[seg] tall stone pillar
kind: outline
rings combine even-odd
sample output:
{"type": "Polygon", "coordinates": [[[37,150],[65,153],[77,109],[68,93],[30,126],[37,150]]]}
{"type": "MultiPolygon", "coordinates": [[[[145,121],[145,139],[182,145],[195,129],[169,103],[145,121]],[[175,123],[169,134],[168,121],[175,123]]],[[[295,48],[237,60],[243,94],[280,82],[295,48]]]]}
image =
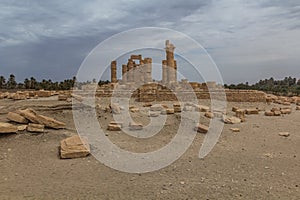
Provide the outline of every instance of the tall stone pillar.
{"type": "Polygon", "coordinates": [[[174,54],[174,52],[175,46],[168,41],[170,40],[167,40],[165,45],[167,46],[165,47],[166,53],[166,57],[168,69],[168,83],[175,82],[177,82],[176,77],[176,73],[177,73],[175,69],[174,54]]]}
{"type": "Polygon", "coordinates": [[[111,64],[111,82],[113,83],[117,83],[117,62],[116,61],[112,61],[111,64]]]}
{"type": "Polygon", "coordinates": [[[133,82],[134,80],[134,71],[133,73],[134,69],[134,64],[132,60],[130,59],[128,59],[127,70],[127,81],[129,82],[133,82]]]}
{"type": "Polygon", "coordinates": [[[127,65],[122,65],[122,82],[125,83],[127,82],[127,65]]]}
{"type": "Polygon", "coordinates": [[[152,58],[145,58],[144,61],[144,65],[143,69],[144,75],[145,79],[144,77],[144,82],[147,83],[152,82],[152,58]]]}
{"type": "Polygon", "coordinates": [[[175,81],[176,83],[178,79],[177,78],[177,62],[178,61],[174,60],[174,64],[175,76],[175,81]]]}
{"type": "Polygon", "coordinates": [[[168,82],[168,74],[167,61],[166,60],[162,60],[162,82],[163,84],[167,84],[168,82]]]}

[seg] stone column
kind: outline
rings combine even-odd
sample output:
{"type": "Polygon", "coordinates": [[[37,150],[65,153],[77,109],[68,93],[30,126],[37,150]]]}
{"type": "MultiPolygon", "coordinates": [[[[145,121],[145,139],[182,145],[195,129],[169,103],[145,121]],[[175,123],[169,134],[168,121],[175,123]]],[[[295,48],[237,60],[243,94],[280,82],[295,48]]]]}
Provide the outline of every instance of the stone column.
{"type": "Polygon", "coordinates": [[[175,46],[168,41],[170,40],[167,40],[166,43],[166,48],[165,46],[166,53],[166,57],[168,69],[168,83],[175,82],[177,81],[176,78],[175,64],[174,59],[174,52],[175,46]]]}
{"type": "Polygon", "coordinates": [[[112,61],[111,64],[111,82],[113,83],[117,83],[117,62],[116,61],[112,61]]]}
{"type": "Polygon", "coordinates": [[[178,61],[174,60],[174,65],[175,73],[174,71],[175,75],[175,82],[177,82],[177,62],[178,61]]]}
{"type": "Polygon", "coordinates": [[[122,65],[122,82],[125,83],[127,82],[127,65],[122,65]]]}
{"type": "Polygon", "coordinates": [[[134,81],[134,77],[133,73],[134,73],[133,71],[134,65],[133,61],[130,59],[128,59],[127,70],[127,80],[128,82],[132,82],[134,81]]]}
{"type": "Polygon", "coordinates": [[[144,67],[143,73],[144,71],[144,78],[145,76],[144,81],[146,83],[148,83],[153,81],[152,78],[152,58],[145,58],[144,61],[144,65],[143,69],[144,67]]]}
{"type": "Polygon", "coordinates": [[[166,60],[162,60],[162,82],[163,84],[167,84],[168,82],[168,74],[167,61],[166,60]]]}

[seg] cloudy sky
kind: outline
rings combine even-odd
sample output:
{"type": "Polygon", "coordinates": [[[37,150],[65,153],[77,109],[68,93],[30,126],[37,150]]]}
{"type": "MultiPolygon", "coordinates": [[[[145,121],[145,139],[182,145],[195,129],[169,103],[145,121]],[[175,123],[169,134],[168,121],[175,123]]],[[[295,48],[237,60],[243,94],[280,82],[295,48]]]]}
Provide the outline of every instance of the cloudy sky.
{"type": "Polygon", "coordinates": [[[90,51],[95,48],[98,44],[113,35],[130,29],[144,27],[154,27],[167,28],[182,32],[200,43],[209,53],[217,65],[223,78],[226,83],[255,82],[260,79],[272,77],[281,78],[290,75],[300,79],[300,0],[261,0],[257,1],[235,0],[201,0],[169,1],[153,0],[149,1],[135,0],[118,0],[105,1],[88,0],[84,1],[80,0],[65,1],[57,0],[46,1],[32,0],[0,0],[0,74],[6,76],[12,73],[22,82],[24,78],[33,76],[40,80],[44,79],[61,80],[76,75],[81,64],[90,51]]]}

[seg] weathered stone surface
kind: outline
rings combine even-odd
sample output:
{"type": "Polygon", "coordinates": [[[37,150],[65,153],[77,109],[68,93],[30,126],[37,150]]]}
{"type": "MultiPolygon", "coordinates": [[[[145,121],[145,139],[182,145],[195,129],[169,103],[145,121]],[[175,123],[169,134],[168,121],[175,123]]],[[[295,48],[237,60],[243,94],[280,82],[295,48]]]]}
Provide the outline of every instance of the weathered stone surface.
{"type": "Polygon", "coordinates": [[[107,130],[112,131],[121,131],[121,127],[122,129],[121,125],[117,124],[111,124],[111,122],[108,126],[107,130]]]}
{"type": "Polygon", "coordinates": [[[279,110],[280,111],[276,111],[278,110],[274,111],[274,116],[281,116],[281,111],[279,110]]]}
{"type": "Polygon", "coordinates": [[[186,111],[193,111],[193,107],[191,106],[185,105],[183,110],[186,111]]]}
{"type": "Polygon", "coordinates": [[[208,106],[200,105],[195,105],[195,111],[200,112],[208,112],[209,111],[209,107],[208,106]]]}
{"type": "Polygon", "coordinates": [[[290,136],[290,133],[288,132],[281,132],[280,131],[279,136],[288,137],[290,136]]]}
{"type": "Polygon", "coordinates": [[[119,105],[115,104],[116,103],[111,103],[109,106],[113,114],[120,114],[121,113],[121,109],[120,109],[119,105]]]}
{"type": "Polygon", "coordinates": [[[18,131],[25,131],[27,129],[28,125],[19,125],[21,126],[17,126],[18,131]]]}
{"type": "Polygon", "coordinates": [[[214,118],[214,114],[211,112],[207,112],[203,115],[206,117],[210,119],[214,118]]]}
{"type": "Polygon", "coordinates": [[[158,112],[150,112],[149,115],[149,117],[157,117],[161,114],[158,112]]]}
{"type": "Polygon", "coordinates": [[[135,106],[129,108],[130,112],[131,112],[135,113],[140,111],[141,110],[137,107],[133,107],[135,106]]]}
{"type": "Polygon", "coordinates": [[[9,123],[6,123],[0,122],[0,133],[16,133],[18,130],[17,126],[15,126],[9,123]]]}
{"type": "Polygon", "coordinates": [[[76,135],[63,140],[60,143],[60,157],[63,159],[79,158],[88,156],[90,153],[90,147],[86,138],[80,138],[80,137],[76,135]]]}
{"type": "Polygon", "coordinates": [[[28,120],[33,123],[40,123],[37,121],[37,117],[35,116],[37,116],[36,112],[32,109],[26,109],[24,110],[20,110],[17,112],[21,114],[20,115],[24,117],[28,120]]]}
{"type": "Polygon", "coordinates": [[[245,118],[245,113],[247,112],[243,109],[239,109],[237,110],[236,111],[236,115],[235,116],[239,118],[245,118]]]}
{"type": "Polygon", "coordinates": [[[275,116],[274,112],[270,111],[266,111],[265,114],[265,116],[275,116]]]}
{"type": "Polygon", "coordinates": [[[233,108],[232,106],[232,111],[235,112],[238,110],[239,110],[239,108],[235,106],[233,108]]]}
{"type": "Polygon", "coordinates": [[[40,124],[37,124],[29,123],[27,127],[27,131],[30,132],[39,133],[43,133],[44,131],[44,125],[40,124]]]}
{"type": "Polygon", "coordinates": [[[143,129],[143,125],[140,123],[130,122],[129,125],[130,130],[142,130],[143,129]]]}
{"type": "Polygon", "coordinates": [[[238,128],[231,128],[229,129],[233,132],[240,132],[240,129],[238,128]]]}
{"type": "Polygon", "coordinates": [[[41,115],[36,115],[36,119],[40,125],[41,124],[42,124],[49,128],[58,129],[62,129],[66,127],[66,124],[62,122],[61,122],[49,117],[41,115]]]}
{"type": "Polygon", "coordinates": [[[68,97],[68,95],[61,94],[59,95],[58,96],[58,100],[61,101],[67,101],[68,97]]]}
{"type": "Polygon", "coordinates": [[[276,107],[273,107],[271,110],[271,112],[280,111],[280,108],[276,107]]]}
{"type": "Polygon", "coordinates": [[[85,98],[79,95],[75,94],[72,93],[71,96],[75,99],[80,102],[83,102],[85,98]]]}
{"type": "Polygon", "coordinates": [[[166,109],[166,114],[174,114],[174,109],[170,108],[166,109]]]}
{"type": "Polygon", "coordinates": [[[229,117],[224,115],[223,118],[223,122],[227,124],[236,124],[241,123],[241,119],[233,116],[234,117],[229,117]]]}
{"type": "Polygon", "coordinates": [[[209,128],[208,126],[198,123],[194,129],[196,131],[200,133],[204,133],[204,134],[208,132],[209,128]]]}
{"type": "Polygon", "coordinates": [[[27,124],[28,122],[28,120],[24,117],[17,113],[11,112],[9,112],[7,116],[7,119],[11,121],[23,124],[27,124]]]}
{"type": "Polygon", "coordinates": [[[254,115],[259,114],[259,110],[255,108],[256,109],[246,109],[246,114],[249,115],[254,115]]]}
{"type": "Polygon", "coordinates": [[[281,109],[281,114],[291,114],[292,110],[290,109],[281,109]]]}
{"type": "Polygon", "coordinates": [[[155,105],[154,105],[150,107],[150,111],[162,111],[163,107],[161,105],[157,104],[155,105]]]}

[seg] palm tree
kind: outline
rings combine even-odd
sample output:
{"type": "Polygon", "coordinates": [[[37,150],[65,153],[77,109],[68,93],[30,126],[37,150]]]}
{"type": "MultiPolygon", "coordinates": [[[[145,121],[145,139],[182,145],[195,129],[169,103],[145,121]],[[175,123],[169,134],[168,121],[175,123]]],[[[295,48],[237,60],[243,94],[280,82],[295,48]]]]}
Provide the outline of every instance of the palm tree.
{"type": "Polygon", "coordinates": [[[9,89],[15,89],[17,85],[17,82],[15,80],[15,76],[12,74],[11,74],[7,83],[7,85],[9,89]]]}
{"type": "Polygon", "coordinates": [[[0,89],[3,89],[5,87],[6,81],[6,80],[4,76],[0,76],[0,89]]]}

